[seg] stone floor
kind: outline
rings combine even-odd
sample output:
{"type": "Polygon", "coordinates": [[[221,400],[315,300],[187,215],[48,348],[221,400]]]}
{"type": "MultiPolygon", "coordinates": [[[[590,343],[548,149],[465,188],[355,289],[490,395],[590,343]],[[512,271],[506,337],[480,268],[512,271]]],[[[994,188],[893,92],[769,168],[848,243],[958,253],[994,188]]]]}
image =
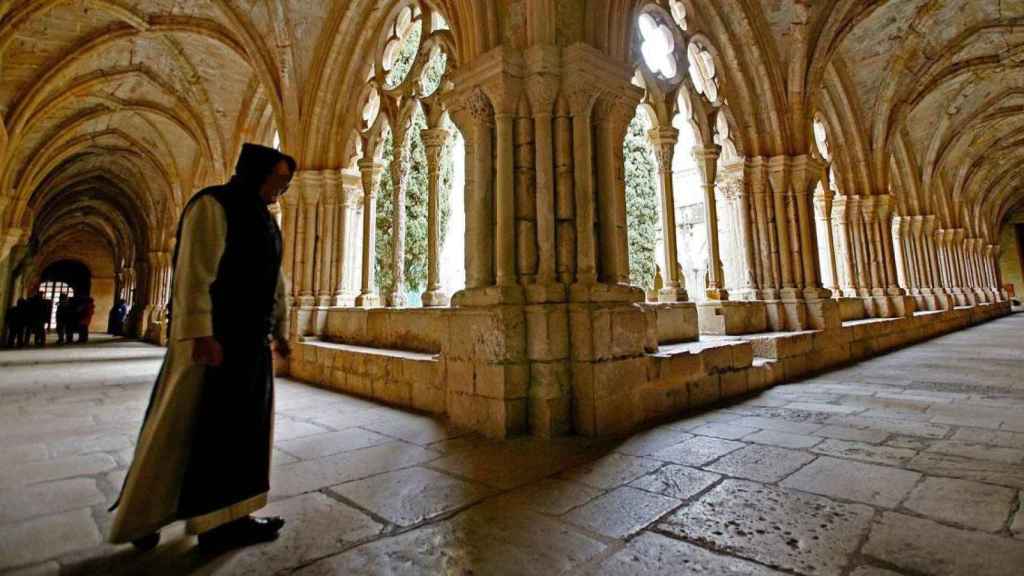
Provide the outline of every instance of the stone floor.
{"type": "Polygon", "coordinates": [[[141,344],[106,340],[75,348],[0,352],[0,570],[18,574],[447,574],[488,576],[501,574],[824,575],[1024,575],[1024,315],[1014,315],[819,377],[771,389],[759,395],[624,439],[599,441],[577,438],[544,441],[522,438],[500,444],[461,434],[431,419],[280,379],[278,386],[278,414],[272,501],[265,513],[283,515],[289,523],[277,542],[217,556],[201,555],[179,525],[167,530],[160,548],[145,554],[101,543],[111,517],[106,511],[121,483],[162,350],[141,344]]]}

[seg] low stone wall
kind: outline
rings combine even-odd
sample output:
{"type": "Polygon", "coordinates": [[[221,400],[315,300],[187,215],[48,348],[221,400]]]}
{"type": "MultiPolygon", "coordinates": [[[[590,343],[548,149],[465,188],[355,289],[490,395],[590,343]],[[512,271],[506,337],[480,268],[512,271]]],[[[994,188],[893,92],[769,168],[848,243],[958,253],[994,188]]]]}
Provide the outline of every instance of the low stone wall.
{"type": "Polygon", "coordinates": [[[694,304],[657,304],[602,306],[587,304],[421,309],[330,310],[326,338],[348,342],[310,341],[299,343],[290,367],[292,376],[330,388],[421,411],[447,415],[453,424],[496,438],[530,432],[541,436],[574,433],[593,436],[617,435],[728,399],[950,332],[1010,313],[1009,302],[918,313],[910,317],[852,320],[832,329],[704,337],[694,342],[694,304]],[[572,349],[566,349],[566,330],[572,340],[572,349]]]}
{"type": "Polygon", "coordinates": [[[595,431],[598,436],[624,433],[718,401],[740,396],[781,383],[857,361],[1005,315],[1010,312],[1009,302],[1001,302],[943,311],[923,312],[907,318],[873,319],[845,322],[839,330],[790,332],[740,336],[731,340],[711,341],[679,346],[665,346],[649,356],[647,383],[636,387],[631,403],[627,407],[619,403],[618,409],[632,415],[634,420],[628,425],[620,418],[613,424],[595,431]]]}

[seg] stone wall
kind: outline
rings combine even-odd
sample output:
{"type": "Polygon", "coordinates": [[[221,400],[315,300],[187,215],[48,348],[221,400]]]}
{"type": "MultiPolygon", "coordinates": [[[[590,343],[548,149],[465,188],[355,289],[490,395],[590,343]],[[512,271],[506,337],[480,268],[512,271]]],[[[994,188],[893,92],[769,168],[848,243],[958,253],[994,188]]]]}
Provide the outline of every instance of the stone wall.
{"type": "Polygon", "coordinates": [[[583,302],[557,306],[500,306],[427,310],[377,309],[331,309],[324,339],[301,342],[291,363],[292,376],[330,388],[375,399],[397,406],[447,416],[454,425],[499,438],[520,434],[554,435],[572,433],[593,436],[617,435],[728,399],[885,352],[1009,313],[1008,301],[916,314],[907,317],[853,320],[832,329],[695,338],[696,312],[692,304],[606,304],[583,302]]]}

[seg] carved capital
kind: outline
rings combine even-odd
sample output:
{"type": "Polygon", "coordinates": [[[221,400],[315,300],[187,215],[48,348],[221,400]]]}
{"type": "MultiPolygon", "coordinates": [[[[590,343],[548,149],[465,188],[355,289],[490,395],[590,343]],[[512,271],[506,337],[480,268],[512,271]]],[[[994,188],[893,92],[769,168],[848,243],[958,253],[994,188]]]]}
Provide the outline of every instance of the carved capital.
{"type": "Polygon", "coordinates": [[[559,90],[559,82],[557,77],[541,74],[537,74],[529,78],[525,83],[526,91],[534,116],[550,116],[553,112],[553,108],[558,96],[559,90]]]}

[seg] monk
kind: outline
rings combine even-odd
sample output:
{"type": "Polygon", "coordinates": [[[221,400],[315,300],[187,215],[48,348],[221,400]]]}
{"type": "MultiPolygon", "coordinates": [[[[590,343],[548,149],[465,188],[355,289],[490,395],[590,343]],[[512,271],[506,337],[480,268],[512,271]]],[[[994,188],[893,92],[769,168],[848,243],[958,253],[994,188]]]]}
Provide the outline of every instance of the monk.
{"type": "Polygon", "coordinates": [[[286,290],[281,272],[282,242],[279,227],[267,207],[286,191],[296,167],[294,159],[270,148],[245,143],[230,183],[202,190],[187,203],[179,226],[174,258],[168,351],[153,391],[131,465],[119,499],[109,537],[112,543],[132,542],[142,550],[158,545],[160,529],[175,520],[187,520],[187,532],[198,535],[200,549],[216,550],[273,540],[285,522],[279,518],[257,518],[250,515],[267,504],[273,421],[273,362],[271,344],[280,355],[288,356],[286,290]]]}

